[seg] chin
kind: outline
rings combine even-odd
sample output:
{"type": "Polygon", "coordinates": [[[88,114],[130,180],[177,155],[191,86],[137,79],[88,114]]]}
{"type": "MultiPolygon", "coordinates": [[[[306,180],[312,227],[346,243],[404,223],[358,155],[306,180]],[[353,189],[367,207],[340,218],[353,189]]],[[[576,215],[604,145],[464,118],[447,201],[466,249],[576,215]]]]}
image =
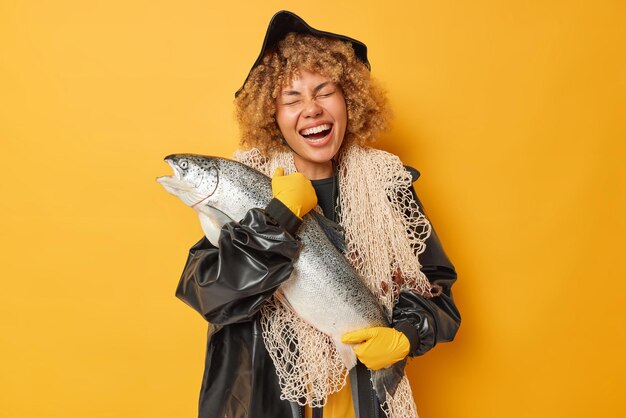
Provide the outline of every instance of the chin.
{"type": "Polygon", "coordinates": [[[333,159],[337,152],[333,152],[332,150],[326,151],[328,152],[312,153],[310,154],[307,159],[313,162],[322,164],[327,162],[333,159]]]}

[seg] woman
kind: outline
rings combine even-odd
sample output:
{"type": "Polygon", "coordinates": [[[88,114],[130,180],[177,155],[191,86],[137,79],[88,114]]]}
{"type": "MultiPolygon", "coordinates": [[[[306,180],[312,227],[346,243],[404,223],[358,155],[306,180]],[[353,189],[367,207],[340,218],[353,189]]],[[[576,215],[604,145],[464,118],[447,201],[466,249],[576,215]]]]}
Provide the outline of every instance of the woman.
{"type": "Polygon", "coordinates": [[[302,417],[304,404],[306,416],[346,417],[415,416],[415,409],[406,379],[386,405],[379,405],[373,393],[368,369],[378,370],[415,355],[422,355],[439,342],[453,340],[461,320],[449,290],[457,276],[424,214],[411,183],[420,175],[413,168],[405,168],[396,156],[367,147],[388,124],[389,113],[384,93],[370,78],[366,46],[355,39],[313,29],[297,16],[285,10],[275,15],[270,23],[261,52],[242,88],[236,93],[236,110],[241,129],[241,144],[251,149],[237,153],[237,159],[271,176],[274,198],[268,207],[252,209],[241,222],[231,222],[222,229],[218,249],[205,238],[192,247],[176,295],[200,312],[211,323],[200,403],[200,417],[302,417]],[[359,363],[348,375],[329,339],[306,324],[273,298],[274,290],[290,277],[298,250],[297,231],[303,216],[318,205],[325,216],[343,226],[347,248],[345,254],[389,316],[392,327],[369,328],[344,335],[344,343],[352,344],[359,363]]]}

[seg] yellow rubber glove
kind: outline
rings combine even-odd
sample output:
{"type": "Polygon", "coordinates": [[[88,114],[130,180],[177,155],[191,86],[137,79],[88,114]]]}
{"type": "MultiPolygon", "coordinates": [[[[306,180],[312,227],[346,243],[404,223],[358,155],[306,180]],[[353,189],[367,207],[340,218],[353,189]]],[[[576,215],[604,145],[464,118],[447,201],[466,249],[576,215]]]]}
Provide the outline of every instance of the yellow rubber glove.
{"type": "Polygon", "coordinates": [[[360,361],[368,368],[372,370],[378,370],[384,368],[404,359],[408,355],[410,348],[410,343],[407,337],[401,332],[389,327],[372,327],[350,332],[343,335],[342,342],[346,344],[356,344],[353,348],[353,350],[360,361]]]}
{"type": "Polygon", "coordinates": [[[298,172],[285,176],[283,167],[278,167],[275,171],[272,177],[272,188],[273,196],[279,200],[293,212],[297,216],[301,218],[317,205],[317,197],[314,189],[310,181],[302,174],[298,172]]]}

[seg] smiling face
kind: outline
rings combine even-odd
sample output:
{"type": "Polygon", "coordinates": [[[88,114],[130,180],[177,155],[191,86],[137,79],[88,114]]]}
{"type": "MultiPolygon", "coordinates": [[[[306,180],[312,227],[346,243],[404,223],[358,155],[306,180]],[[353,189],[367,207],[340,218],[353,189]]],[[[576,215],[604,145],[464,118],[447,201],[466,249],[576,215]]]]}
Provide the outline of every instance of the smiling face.
{"type": "Polygon", "coordinates": [[[338,152],[343,142],[347,124],[346,102],[339,86],[320,74],[301,70],[288,86],[284,86],[276,100],[276,120],[283,137],[294,153],[294,161],[298,171],[304,174],[308,179],[318,179],[332,176],[332,159],[338,152]]]}

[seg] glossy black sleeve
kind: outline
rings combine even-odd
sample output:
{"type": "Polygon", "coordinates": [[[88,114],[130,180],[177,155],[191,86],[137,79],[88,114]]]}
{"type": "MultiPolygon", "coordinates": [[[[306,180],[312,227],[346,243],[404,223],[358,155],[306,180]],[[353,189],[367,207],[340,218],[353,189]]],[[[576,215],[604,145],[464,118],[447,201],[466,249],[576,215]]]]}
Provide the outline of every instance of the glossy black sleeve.
{"type": "Polygon", "coordinates": [[[270,298],[279,285],[288,279],[293,269],[292,264],[299,250],[299,243],[294,237],[301,221],[279,201],[275,199],[264,209],[251,209],[240,222],[232,222],[224,225],[219,238],[219,248],[212,245],[205,236],[191,248],[175,295],[199,313],[208,321],[217,325],[222,325],[250,320],[259,310],[264,302],[270,298]]]}
{"type": "MultiPolygon", "coordinates": [[[[410,356],[422,355],[431,349],[439,342],[448,342],[453,340],[461,323],[461,317],[453,299],[451,288],[457,278],[455,269],[444,251],[435,229],[431,224],[431,234],[425,242],[426,246],[425,250],[419,257],[423,272],[432,285],[441,289],[441,293],[437,297],[427,298],[413,292],[401,292],[399,299],[394,307],[392,321],[395,328],[405,333],[411,342],[410,356]]],[[[415,200],[424,214],[424,209],[412,186],[411,191],[415,200]]],[[[408,169],[412,172],[414,180],[420,175],[415,169],[408,169]]]]}

